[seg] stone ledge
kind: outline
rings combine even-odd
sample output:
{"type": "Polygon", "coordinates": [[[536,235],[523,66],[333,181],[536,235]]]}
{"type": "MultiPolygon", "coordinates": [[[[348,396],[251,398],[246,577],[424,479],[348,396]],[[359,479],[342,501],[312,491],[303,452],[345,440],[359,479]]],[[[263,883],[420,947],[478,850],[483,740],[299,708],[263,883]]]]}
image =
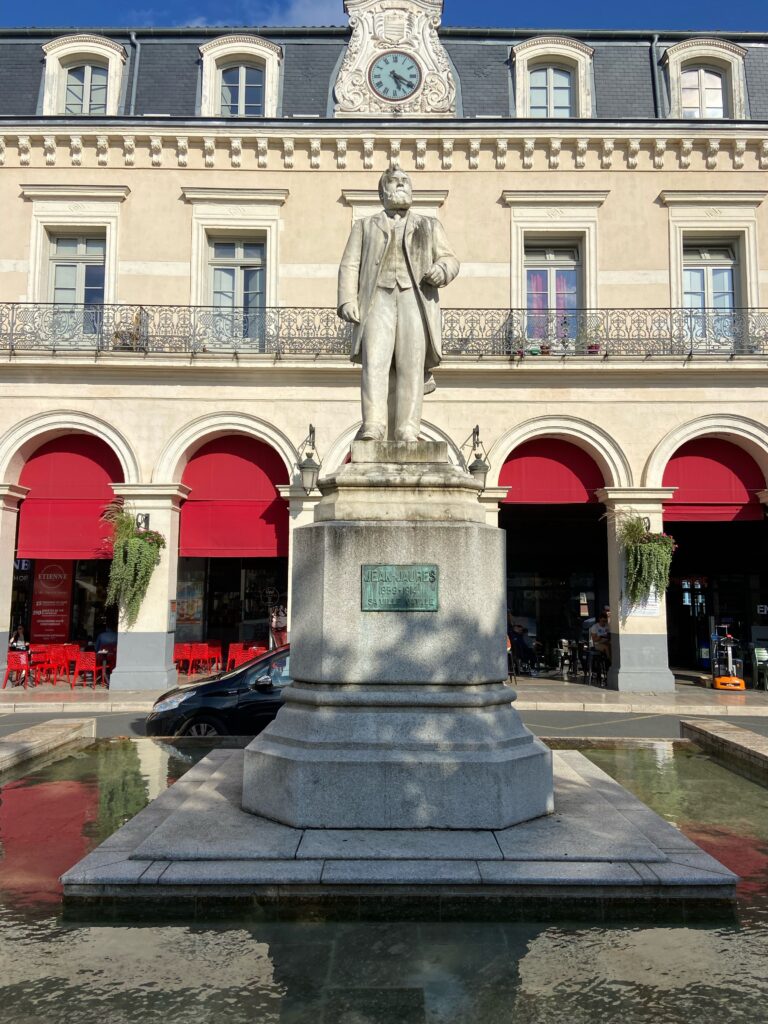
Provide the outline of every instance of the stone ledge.
{"type": "Polygon", "coordinates": [[[726,763],[728,767],[750,779],[764,785],[768,785],[768,737],[729,723],[721,722],[706,722],[686,720],[680,722],[680,733],[682,738],[695,742],[701,749],[726,763]]]}
{"type": "Polygon", "coordinates": [[[588,920],[619,918],[709,919],[732,916],[736,877],[576,751],[556,753],[556,813],[504,830],[295,830],[248,814],[239,807],[243,752],[216,751],[213,760],[205,759],[106,842],[62,877],[67,917],[164,916],[192,919],[225,911],[283,919],[465,919],[574,918],[588,920]],[[278,837],[281,852],[260,837],[278,837]],[[247,826],[250,851],[241,830],[247,826]],[[229,841],[238,836],[237,850],[229,841]]]}
{"type": "Polygon", "coordinates": [[[0,771],[4,771],[30,760],[81,740],[94,738],[96,734],[96,719],[68,719],[63,722],[49,721],[12,733],[0,740],[0,771]]]}

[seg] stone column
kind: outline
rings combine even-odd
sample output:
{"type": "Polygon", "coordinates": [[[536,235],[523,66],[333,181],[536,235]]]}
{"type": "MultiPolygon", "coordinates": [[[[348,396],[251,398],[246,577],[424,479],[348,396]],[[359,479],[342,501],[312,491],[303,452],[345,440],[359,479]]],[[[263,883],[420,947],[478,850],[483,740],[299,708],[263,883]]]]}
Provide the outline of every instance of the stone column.
{"type": "Polygon", "coordinates": [[[289,517],[288,558],[288,603],[287,607],[289,638],[291,630],[292,605],[294,546],[294,530],[299,527],[311,524],[314,520],[314,507],[321,496],[320,491],[316,489],[308,495],[299,483],[289,485],[278,485],[277,489],[281,496],[288,503],[289,517]]]}
{"type": "Polygon", "coordinates": [[[675,488],[610,488],[599,490],[596,497],[605,504],[608,514],[608,551],[609,597],[611,612],[612,665],[608,675],[609,688],[624,691],[651,693],[674,692],[674,679],[668,664],[666,605],[665,594],[659,595],[658,604],[647,607],[629,606],[624,597],[624,555],[618,539],[619,518],[623,512],[649,518],[651,532],[663,532],[663,502],[672,498],[675,488]]]}
{"type": "Polygon", "coordinates": [[[499,517],[500,505],[506,498],[509,488],[507,487],[487,487],[479,496],[479,500],[485,511],[487,525],[495,527],[499,527],[499,517]]]}
{"type": "Polygon", "coordinates": [[[150,528],[162,534],[167,542],[154,573],[136,622],[129,628],[121,621],[119,627],[116,669],[112,673],[110,687],[115,690],[164,690],[176,685],[177,675],[173,660],[175,631],[170,620],[170,602],[176,600],[179,538],[179,513],[181,501],[189,494],[189,488],[181,484],[116,484],[112,486],[117,497],[123,497],[126,509],[133,513],[150,513],[150,528]]]}
{"type": "Polygon", "coordinates": [[[6,657],[8,646],[14,569],[19,503],[28,493],[30,489],[11,484],[1,484],[0,489],[0,669],[5,675],[6,657]]]}

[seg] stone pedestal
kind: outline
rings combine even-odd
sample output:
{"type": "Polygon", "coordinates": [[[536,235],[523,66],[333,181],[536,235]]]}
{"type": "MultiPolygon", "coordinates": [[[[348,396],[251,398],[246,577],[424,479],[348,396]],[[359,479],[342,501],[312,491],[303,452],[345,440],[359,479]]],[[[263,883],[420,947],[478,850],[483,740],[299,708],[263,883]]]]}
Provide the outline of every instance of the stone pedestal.
{"type": "Polygon", "coordinates": [[[504,533],[486,523],[476,484],[466,473],[450,464],[444,443],[354,442],[351,463],[319,484],[323,496],[316,506],[314,523],[294,531],[292,647],[291,670],[295,681],[276,720],[246,748],[242,807],[255,814],[300,828],[498,829],[552,812],[551,752],[525,729],[512,705],[516,693],[507,686],[504,533]],[[393,600],[431,610],[363,610],[364,572],[367,582],[366,601],[378,606],[393,600]]]}

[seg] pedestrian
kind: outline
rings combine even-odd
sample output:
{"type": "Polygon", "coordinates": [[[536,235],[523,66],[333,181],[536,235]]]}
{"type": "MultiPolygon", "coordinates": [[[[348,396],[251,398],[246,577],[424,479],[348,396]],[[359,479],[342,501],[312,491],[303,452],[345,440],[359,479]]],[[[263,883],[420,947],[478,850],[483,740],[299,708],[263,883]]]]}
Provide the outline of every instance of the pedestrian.
{"type": "Polygon", "coordinates": [[[271,609],[270,620],[270,626],[274,648],[286,645],[288,641],[287,620],[287,612],[284,594],[280,599],[279,603],[271,609]]]}

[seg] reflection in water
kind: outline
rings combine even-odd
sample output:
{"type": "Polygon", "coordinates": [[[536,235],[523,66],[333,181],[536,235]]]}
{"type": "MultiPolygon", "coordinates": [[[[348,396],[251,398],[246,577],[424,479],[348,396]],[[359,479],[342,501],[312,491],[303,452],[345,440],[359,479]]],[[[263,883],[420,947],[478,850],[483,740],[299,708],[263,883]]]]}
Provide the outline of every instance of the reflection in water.
{"type": "Polygon", "coordinates": [[[56,876],[139,808],[164,780],[173,781],[203,753],[199,745],[187,749],[140,741],[103,741],[0,789],[0,964],[0,1018],[4,1024],[88,1024],[101,1020],[123,1024],[519,1024],[687,1024],[721,1016],[731,1022],[757,1024],[768,1019],[768,876],[768,791],[727,772],[700,755],[665,750],[595,751],[592,759],[695,838],[706,836],[708,850],[735,869],[752,875],[740,891],[742,926],[703,928],[662,927],[620,928],[549,926],[532,924],[348,923],[260,923],[207,926],[65,926],[59,921],[56,876]]]}

